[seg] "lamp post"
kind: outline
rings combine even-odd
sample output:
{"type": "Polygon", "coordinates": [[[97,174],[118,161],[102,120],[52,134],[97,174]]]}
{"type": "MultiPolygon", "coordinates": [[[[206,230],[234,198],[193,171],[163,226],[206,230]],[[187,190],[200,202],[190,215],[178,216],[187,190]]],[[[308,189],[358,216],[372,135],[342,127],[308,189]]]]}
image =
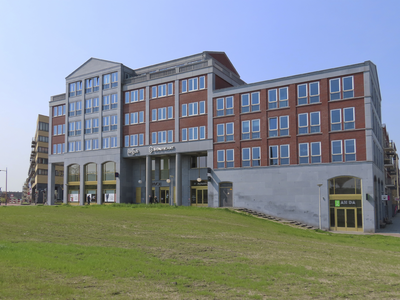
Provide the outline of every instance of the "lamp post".
{"type": "Polygon", "coordinates": [[[171,178],[166,179],[166,181],[170,186],[169,199],[169,203],[172,207],[173,203],[173,180],[174,176],[172,175],[168,176],[171,178]]]}
{"type": "Polygon", "coordinates": [[[324,184],[319,183],[321,184],[317,184],[317,185],[319,188],[319,228],[321,231],[321,186],[324,184]]]}
{"type": "Polygon", "coordinates": [[[4,170],[0,170],[1,171],[5,171],[6,173],[6,185],[5,200],[5,205],[7,205],[7,168],[4,170]]]}

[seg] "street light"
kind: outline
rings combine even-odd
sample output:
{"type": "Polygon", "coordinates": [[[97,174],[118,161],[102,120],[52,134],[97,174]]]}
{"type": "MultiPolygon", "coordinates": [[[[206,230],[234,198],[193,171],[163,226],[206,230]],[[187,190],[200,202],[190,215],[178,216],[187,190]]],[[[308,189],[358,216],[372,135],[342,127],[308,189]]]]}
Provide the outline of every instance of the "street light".
{"type": "Polygon", "coordinates": [[[321,186],[324,184],[319,183],[321,184],[317,184],[317,185],[319,188],[319,228],[321,231],[321,186]]]}
{"type": "Polygon", "coordinates": [[[170,186],[169,199],[169,203],[172,207],[173,203],[173,180],[174,176],[172,175],[168,176],[171,178],[166,179],[166,181],[170,186]]]}
{"type": "Polygon", "coordinates": [[[5,171],[6,173],[6,185],[5,200],[5,205],[7,205],[7,168],[4,170],[0,170],[1,171],[5,171]]]}

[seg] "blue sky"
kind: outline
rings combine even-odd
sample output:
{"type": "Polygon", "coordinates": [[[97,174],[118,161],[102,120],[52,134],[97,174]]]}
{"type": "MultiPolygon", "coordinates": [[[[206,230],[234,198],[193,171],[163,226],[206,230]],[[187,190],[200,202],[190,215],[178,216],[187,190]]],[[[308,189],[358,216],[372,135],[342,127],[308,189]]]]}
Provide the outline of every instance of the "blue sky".
{"type": "MultiPolygon", "coordinates": [[[[48,104],[50,96],[65,92],[65,77],[91,57],[119,62],[131,68],[138,68],[209,50],[226,52],[243,80],[249,83],[347,65],[371,60],[377,65],[382,99],[382,118],[388,129],[391,139],[400,144],[400,135],[397,116],[399,110],[400,30],[400,0],[368,1],[353,0],[231,1],[217,0],[187,1],[174,0],[164,1],[84,1],[11,1],[1,0],[0,5],[0,112],[0,169],[8,168],[8,191],[20,191],[28,173],[31,144],[38,114],[49,114],[48,104]]],[[[5,173],[0,171],[0,187],[5,191],[5,173]]]]}

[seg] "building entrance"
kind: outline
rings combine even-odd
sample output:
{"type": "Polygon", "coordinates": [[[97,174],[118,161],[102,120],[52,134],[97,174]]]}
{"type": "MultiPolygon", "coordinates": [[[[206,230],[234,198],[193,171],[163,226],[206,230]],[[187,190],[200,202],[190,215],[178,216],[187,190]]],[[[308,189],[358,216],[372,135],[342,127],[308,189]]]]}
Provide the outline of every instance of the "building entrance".
{"type": "Polygon", "coordinates": [[[169,187],[160,187],[160,203],[167,204],[169,204],[170,196],[169,194],[170,190],[169,192],[169,187]]]}
{"type": "Polygon", "coordinates": [[[207,181],[200,181],[202,182],[193,181],[191,185],[191,201],[191,206],[208,206],[208,185],[207,181]]]}
{"type": "Polygon", "coordinates": [[[232,207],[233,205],[233,196],[232,198],[233,190],[232,183],[228,182],[221,182],[219,188],[219,195],[220,207],[232,207]]]}

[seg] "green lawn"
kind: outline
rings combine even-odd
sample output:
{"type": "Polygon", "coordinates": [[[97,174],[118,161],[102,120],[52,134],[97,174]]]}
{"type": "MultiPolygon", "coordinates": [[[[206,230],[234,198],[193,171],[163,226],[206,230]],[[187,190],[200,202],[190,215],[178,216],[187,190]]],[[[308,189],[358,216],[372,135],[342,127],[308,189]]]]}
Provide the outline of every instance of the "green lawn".
{"type": "Polygon", "coordinates": [[[0,299],[363,299],[400,299],[400,239],[388,236],[335,234],[295,228],[224,209],[134,205],[97,206],[93,205],[89,207],[57,206],[0,207],[0,299]]]}

